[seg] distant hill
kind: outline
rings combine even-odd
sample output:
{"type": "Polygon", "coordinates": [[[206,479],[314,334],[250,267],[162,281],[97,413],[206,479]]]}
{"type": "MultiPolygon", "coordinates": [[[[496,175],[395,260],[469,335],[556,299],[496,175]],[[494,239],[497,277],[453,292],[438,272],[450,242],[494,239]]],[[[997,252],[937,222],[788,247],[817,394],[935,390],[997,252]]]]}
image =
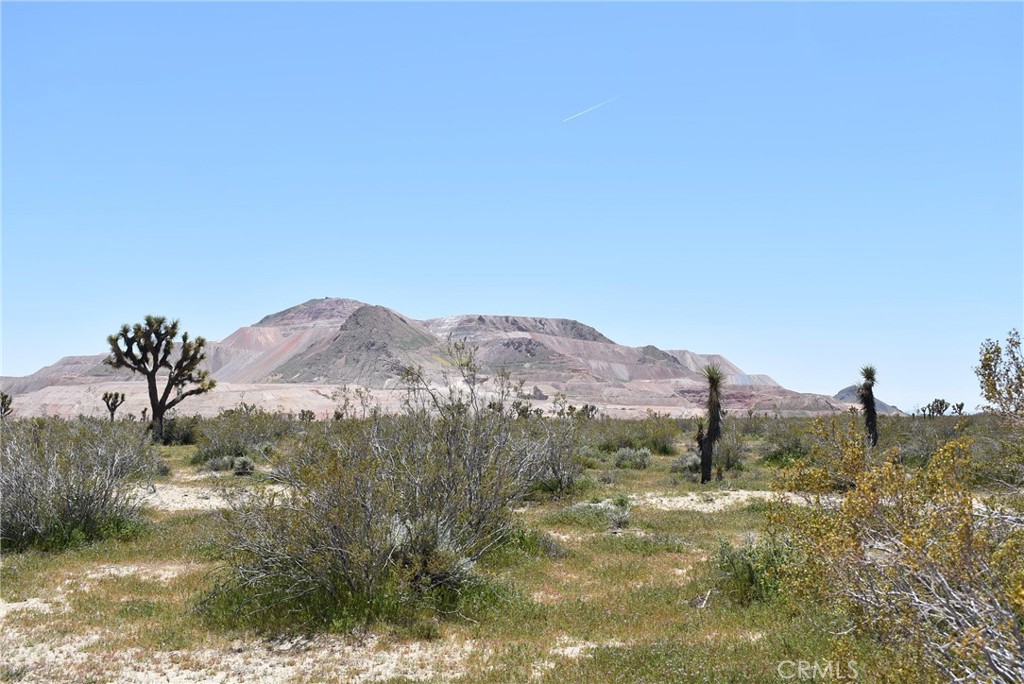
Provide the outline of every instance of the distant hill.
{"type": "MultiPolygon", "coordinates": [[[[835,400],[859,406],[860,404],[857,392],[857,385],[851,385],[842,389],[833,396],[835,400]]],[[[880,400],[876,397],[875,401],[876,411],[880,414],[903,414],[901,410],[880,400]]]]}
{"type": "MultiPolygon", "coordinates": [[[[391,393],[402,388],[400,374],[405,366],[420,366],[428,379],[440,385],[451,368],[445,354],[449,340],[465,340],[474,346],[485,377],[506,369],[542,406],[561,394],[574,404],[592,403],[612,416],[640,415],[649,410],[687,416],[702,410],[707,385],[699,370],[711,363],[719,364],[726,376],[724,399],[726,409],[802,415],[846,410],[857,398],[841,393],[833,397],[795,392],[780,386],[769,375],[747,373],[720,355],[661,349],[651,345],[636,347],[619,345],[593,327],[572,319],[501,315],[460,315],[417,321],[388,308],[348,299],[326,298],[312,300],[266,316],[253,325],[241,327],[223,340],[209,342],[206,365],[219,384],[212,393],[190,399],[182,410],[211,414],[244,400],[274,409],[327,411],[341,386],[368,388],[384,401],[397,401],[391,393]]],[[[25,378],[0,378],[4,390],[15,396],[15,408],[19,415],[102,413],[101,393],[112,387],[129,395],[125,410],[138,412],[145,405],[144,384],[129,373],[103,366],[104,354],[67,357],[25,378]]]]}

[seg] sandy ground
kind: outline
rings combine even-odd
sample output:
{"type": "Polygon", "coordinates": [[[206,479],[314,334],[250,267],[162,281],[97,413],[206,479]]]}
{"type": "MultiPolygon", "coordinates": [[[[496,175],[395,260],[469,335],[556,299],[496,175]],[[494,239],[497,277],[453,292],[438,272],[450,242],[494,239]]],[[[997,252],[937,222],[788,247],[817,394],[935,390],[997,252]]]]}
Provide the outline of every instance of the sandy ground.
{"type": "Polygon", "coordinates": [[[199,485],[195,486],[184,486],[159,483],[150,488],[141,488],[137,493],[144,506],[153,508],[157,510],[171,512],[194,510],[212,510],[226,507],[226,502],[216,489],[199,485]]]}
{"type": "MultiPolygon", "coordinates": [[[[446,681],[462,674],[464,660],[478,649],[474,642],[437,641],[433,642],[391,643],[374,636],[361,637],[326,636],[288,641],[233,642],[228,648],[143,652],[135,649],[113,652],[92,649],[103,634],[63,636],[39,635],[10,624],[5,616],[0,642],[3,654],[3,679],[32,683],[95,681],[141,684],[231,683],[254,684],[285,682],[337,682],[368,683],[402,677],[415,681],[425,680],[446,681]]],[[[1,604],[4,611],[38,609],[38,605],[1,604]]]]}
{"type": "MultiPolygon", "coordinates": [[[[196,482],[194,485],[182,485],[170,483],[157,483],[148,487],[141,487],[135,492],[143,506],[159,511],[169,512],[213,510],[227,508],[228,504],[223,494],[224,490],[209,483],[216,478],[206,477],[176,477],[180,481],[196,482]]],[[[255,486],[265,491],[284,491],[284,487],[276,484],[261,484],[255,486]]],[[[231,488],[234,493],[239,488],[231,488]]]]}
{"type": "Polygon", "coordinates": [[[755,501],[785,501],[791,503],[803,504],[807,500],[796,494],[767,491],[725,490],[719,491],[670,495],[654,492],[648,492],[630,501],[636,505],[661,510],[684,510],[710,513],[743,506],[755,501]]]}

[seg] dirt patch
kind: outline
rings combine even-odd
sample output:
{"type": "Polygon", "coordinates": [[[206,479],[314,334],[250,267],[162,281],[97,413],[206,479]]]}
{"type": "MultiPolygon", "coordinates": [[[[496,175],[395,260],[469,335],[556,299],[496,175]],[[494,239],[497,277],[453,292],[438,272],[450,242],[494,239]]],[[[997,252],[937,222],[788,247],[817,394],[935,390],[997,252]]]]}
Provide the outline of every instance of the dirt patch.
{"type": "Polygon", "coordinates": [[[41,599],[33,597],[19,602],[11,602],[11,603],[0,601],[0,619],[4,619],[11,613],[21,611],[29,611],[45,613],[50,613],[52,610],[52,606],[41,599]]]}
{"type": "Polygon", "coordinates": [[[573,639],[563,635],[557,639],[556,646],[548,651],[548,658],[533,663],[531,675],[531,679],[540,679],[546,671],[556,668],[557,664],[552,658],[558,658],[570,660],[574,660],[584,657],[589,657],[589,651],[596,648],[605,647],[624,647],[625,642],[615,640],[602,642],[595,642],[573,639]]]}
{"type": "Polygon", "coordinates": [[[360,638],[321,637],[276,643],[247,644],[237,641],[227,650],[204,650],[193,652],[186,662],[181,662],[174,652],[159,654],[148,662],[146,668],[125,667],[118,677],[118,681],[146,684],[158,682],[268,682],[291,681],[341,681],[357,683],[382,681],[397,678],[413,680],[447,680],[462,674],[461,662],[476,648],[473,642],[426,642],[396,643],[386,642],[375,636],[360,638]]]}
{"type": "Polygon", "coordinates": [[[74,674],[91,656],[86,653],[86,649],[98,640],[99,636],[70,636],[54,639],[39,638],[38,634],[28,634],[8,624],[5,619],[0,635],[0,650],[3,654],[4,668],[7,677],[11,680],[30,682],[78,681],[74,674]]]}
{"type": "Polygon", "coordinates": [[[271,483],[255,483],[229,488],[216,488],[209,486],[187,486],[159,483],[149,487],[141,487],[135,492],[144,506],[160,511],[167,512],[214,510],[228,508],[228,503],[224,494],[268,492],[280,493],[287,490],[283,485],[271,483]]]}
{"type": "Polygon", "coordinates": [[[181,574],[197,568],[198,566],[191,564],[150,564],[146,565],[102,565],[84,575],[85,580],[97,580],[112,577],[126,577],[133,576],[138,578],[166,583],[181,574]]]}
{"type": "Polygon", "coordinates": [[[160,511],[171,512],[194,510],[213,510],[226,507],[226,503],[216,490],[200,487],[192,487],[169,484],[156,484],[151,488],[139,488],[138,496],[143,505],[160,511]]]}
{"type": "Polygon", "coordinates": [[[734,490],[683,494],[685,495],[665,495],[654,492],[646,493],[635,499],[634,503],[638,506],[670,511],[677,510],[685,510],[709,513],[721,511],[746,505],[754,501],[786,501],[792,503],[804,503],[804,499],[796,494],[765,491],[734,490]]]}
{"type": "Polygon", "coordinates": [[[88,678],[137,684],[235,683],[250,684],[291,681],[301,682],[328,681],[367,683],[396,679],[445,681],[462,675],[464,660],[478,648],[473,641],[456,642],[452,641],[397,643],[370,636],[362,638],[327,636],[281,642],[253,642],[235,641],[223,648],[182,651],[145,652],[138,649],[102,653],[88,650],[101,636],[96,635],[57,640],[30,638],[16,630],[6,630],[0,640],[9,671],[16,672],[21,682],[67,681],[68,673],[76,673],[88,678]]]}

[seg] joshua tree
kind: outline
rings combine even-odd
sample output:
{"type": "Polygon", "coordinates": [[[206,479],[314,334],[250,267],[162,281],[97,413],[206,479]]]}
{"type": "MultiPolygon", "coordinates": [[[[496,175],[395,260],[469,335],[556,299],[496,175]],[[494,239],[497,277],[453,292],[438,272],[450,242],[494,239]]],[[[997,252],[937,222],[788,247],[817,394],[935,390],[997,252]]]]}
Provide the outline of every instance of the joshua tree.
{"type": "Polygon", "coordinates": [[[4,392],[0,391],[0,418],[7,418],[12,412],[12,397],[4,392]]]}
{"type": "Polygon", "coordinates": [[[698,440],[701,456],[701,485],[712,480],[712,463],[714,446],[721,436],[722,413],[721,398],[721,390],[725,377],[718,365],[708,365],[703,368],[701,372],[707,380],[709,392],[707,401],[706,432],[702,432],[698,423],[698,440]]]}
{"type": "Polygon", "coordinates": [[[857,387],[857,394],[863,410],[868,441],[871,446],[877,446],[878,439],[877,414],[873,392],[873,388],[876,381],[876,370],[874,366],[868,365],[861,368],[861,375],[864,381],[857,387]]]}
{"type": "Polygon", "coordinates": [[[118,407],[124,403],[125,399],[124,393],[109,391],[102,394],[102,399],[106,406],[110,414],[110,419],[112,423],[115,419],[115,413],[118,407]]]}
{"type": "Polygon", "coordinates": [[[926,408],[930,416],[943,416],[950,407],[949,402],[941,398],[937,398],[930,403],[926,408]]]}
{"type": "Polygon", "coordinates": [[[209,378],[209,371],[198,369],[205,356],[205,340],[202,336],[190,341],[187,331],[181,334],[180,351],[175,343],[179,324],[177,319],[168,324],[164,317],[146,316],[144,323],[136,323],[131,329],[126,323],[117,334],[108,337],[111,353],[104,363],[116,368],[128,368],[145,376],[147,381],[152,413],[151,426],[158,441],[162,439],[163,419],[166,412],[188,397],[210,391],[215,385],[215,381],[209,378]],[[166,381],[162,389],[158,387],[158,374],[166,372],[166,381]],[[188,385],[196,385],[190,389],[184,389],[188,385]],[[177,359],[172,362],[172,352],[177,359]]]}

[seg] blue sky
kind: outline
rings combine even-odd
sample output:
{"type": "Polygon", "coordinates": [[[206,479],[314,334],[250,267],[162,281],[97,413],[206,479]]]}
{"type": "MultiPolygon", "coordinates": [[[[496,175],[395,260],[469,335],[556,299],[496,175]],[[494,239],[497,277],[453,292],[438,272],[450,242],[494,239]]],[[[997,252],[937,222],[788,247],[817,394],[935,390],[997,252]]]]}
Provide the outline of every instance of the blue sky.
{"type": "Polygon", "coordinates": [[[830,394],[856,381],[862,364],[878,366],[878,396],[907,410],[938,397],[980,404],[973,367],[981,341],[1022,325],[1024,299],[1024,10],[1020,3],[558,4],[2,3],[3,277],[2,373],[24,375],[65,355],[104,352],[106,334],[149,313],[178,317],[190,332],[218,340],[265,315],[315,297],[340,296],[381,304],[418,319],[466,312],[576,317],[621,343],[721,353],[749,372],[768,373],[790,389],[830,394]]]}

